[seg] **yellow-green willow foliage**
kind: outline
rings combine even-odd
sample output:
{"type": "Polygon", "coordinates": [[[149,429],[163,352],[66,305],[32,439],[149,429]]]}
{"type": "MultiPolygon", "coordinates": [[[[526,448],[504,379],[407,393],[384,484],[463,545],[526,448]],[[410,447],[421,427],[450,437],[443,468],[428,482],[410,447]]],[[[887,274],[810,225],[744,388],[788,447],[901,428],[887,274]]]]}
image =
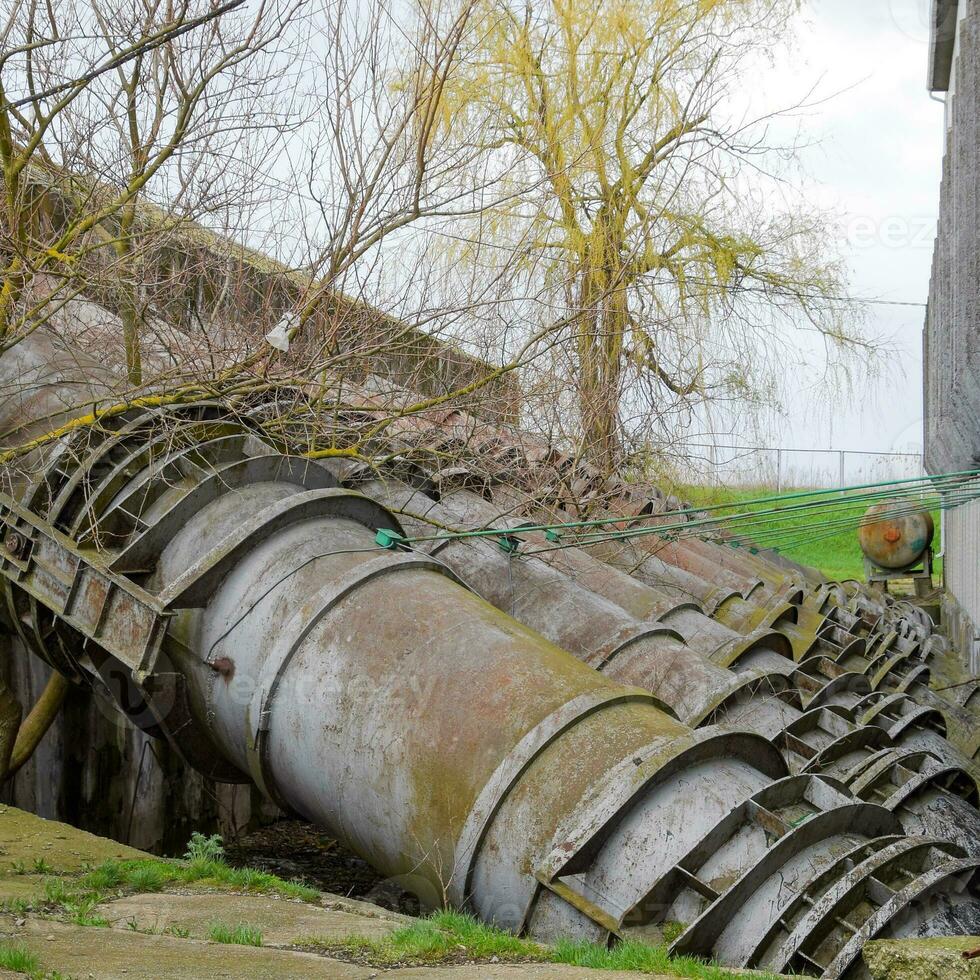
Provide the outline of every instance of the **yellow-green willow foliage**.
{"type": "Polygon", "coordinates": [[[605,470],[616,464],[622,438],[622,408],[637,385],[647,392],[651,407],[718,397],[755,397],[767,384],[743,363],[773,325],[772,311],[800,317],[839,347],[862,341],[841,328],[834,298],[843,289],[839,267],[825,257],[822,221],[799,210],[768,206],[765,187],[775,183],[763,169],[761,186],[752,181],[752,169],[764,166],[765,123],[733,112],[733,98],[748,66],[755,68],[789,32],[798,8],[793,0],[477,0],[460,67],[444,87],[440,120],[461,140],[483,147],[499,168],[500,202],[484,213],[456,259],[492,240],[546,301],[539,305],[564,333],[564,344],[556,344],[574,383],[583,451],[605,470]]]}

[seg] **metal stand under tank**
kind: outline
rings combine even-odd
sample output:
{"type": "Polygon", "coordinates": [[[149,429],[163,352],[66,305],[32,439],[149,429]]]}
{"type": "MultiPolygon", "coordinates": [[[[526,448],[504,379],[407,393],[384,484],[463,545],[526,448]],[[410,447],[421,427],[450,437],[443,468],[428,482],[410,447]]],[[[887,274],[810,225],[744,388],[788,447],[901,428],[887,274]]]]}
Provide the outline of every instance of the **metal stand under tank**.
{"type": "Polygon", "coordinates": [[[911,565],[900,569],[883,568],[877,565],[865,555],[864,559],[865,579],[871,587],[884,592],[889,592],[889,583],[898,580],[912,580],[916,596],[923,598],[929,595],[933,590],[933,552],[930,546],[919,559],[911,565]]]}

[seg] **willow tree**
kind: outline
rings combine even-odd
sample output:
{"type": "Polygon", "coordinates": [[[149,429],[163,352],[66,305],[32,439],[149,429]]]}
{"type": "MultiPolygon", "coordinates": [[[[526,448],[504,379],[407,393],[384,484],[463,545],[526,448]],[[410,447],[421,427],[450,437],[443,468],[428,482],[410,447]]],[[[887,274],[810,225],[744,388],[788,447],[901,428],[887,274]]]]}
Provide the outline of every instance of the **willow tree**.
{"type": "Polygon", "coordinates": [[[841,269],[825,252],[824,222],[816,215],[776,202],[784,191],[770,167],[774,158],[765,133],[771,116],[751,117],[745,91],[747,73],[757,70],[763,54],[791,31],[797,3],[792,0],[485,0],[469,36],[466,67],[445,95],[444,116],[460,140],[484,147],[510,191],[503,204],[481,215],[460,251],[485,263],[502,254],[521,275],[520,305],[542,324],[553,321],[552,349],[573,389],[580,447],[604,473],[621,463],[624,434],[650,434],[650,421],[717,399],[770,400],[776,359],[794,346],[793,327],[819,331],[831,356],[870,350],[837,298],[843,293],[841,269]]]}

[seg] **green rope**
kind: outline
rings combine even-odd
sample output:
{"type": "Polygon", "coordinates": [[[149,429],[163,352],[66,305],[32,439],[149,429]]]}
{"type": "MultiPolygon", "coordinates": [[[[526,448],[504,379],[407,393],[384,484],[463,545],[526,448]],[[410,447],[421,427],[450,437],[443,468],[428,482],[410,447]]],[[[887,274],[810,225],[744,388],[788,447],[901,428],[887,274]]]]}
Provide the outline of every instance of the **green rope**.
{"type": "MultiPolygon", "coordinates": [[[[829,502],[819,501],[806,503],[793,504],[789,507],[758,510],[720,518],[707,518],[700,520],[662,524],[652,527],[629,528],[610,533],[602,531],[582,536],[579,540],[583,543],[596,543],[609,540],[639,537],[653,534],[665,537],[665,532],[677,531],[679,535],[684,534],[688,535],[696,531],[702,532],[709,529],[722,529],[737,523],[743,526],[751,526],[762,518],[778,517],[783,519],[796,516],[803,511],[812,511],[829,506],[829,502]]],[[[857,497],[847,498],[849,503],[866,503],[870,500],[890,496],[886,492],[857,497]]],[[[980,489],[968,498],[961,500],[956,506],[980,495],[980,489]]]]}
{"type": "MultiPolygon", "coordinates": [[[[509,553],[518,552],[521,533],[543,532],[554,545],[561,546],[562,532],[588,530],[627,523],[634,526],[582,535],[575,540],[576,545],[656,534],[667,539],[696,534],[702,536],[707,529],[723,530],[769,525],[759,531],[762,538],[771,538],[776,530],[770,526],[774,522],[797,521],[804,511],[817,512],[831,506],[857,507],[876,500],[919,497],[918,503],[892,511],[897,517],[925,508],[924,498],[938,497],[940,502],[927,508],[947,510],[980,497],[980,485],[964,486],[966,482],[980,475],[980,469],[931,476],[884,481],[828,490],[810,490],[759,497],[747,500],[636,516],[621,516],[548,524],[530,524],[515,528],[485,528],[463,531],[446,531],[428,536],[408,537],[387,529],[378,532],[377,543],[384,548],[405,548],[415,544],[476,538],[495,538],[502,549],[509,553]],[[668,518],[795,500],[804,502],[721,516],[662,523],[668,518]],[[652,526],[636,526],[651,521],[660,522],[652,526]]],[[[833,527],[859,526],[865,516],[856,514],[807,524],[807,531],[833,527]]]]}
{"type": "MultiPolygon", "coordinates": [[[[787,511],[772,512],[771,516],[752,514],[744,515],[745,520],[737,521],[737,529],[740,534],[747,528],[759,528],[751,533],[754,540],[782,537],[786,532],[799,529],[800,514],[787,511]],[[786,526],[790,521],[794,522],[790,526],[786,526]]],[[[957,495],[950,503],[941,499],[935,502],[915,501],[890,509],[887,515],[892,518],[908,516],[923,510],[949,510],[980,497],[980,491],[957,495]]],[[[874,522],[873,518],[867,519],[863,507],[857,512],[817,521],[807,521],[804,528],[808,530],[818,530],[831,527],[839,529],[855,528],[874,522]]],[[[700,528],[688,535],[682,530],[675,536],[682,537],[699,533],[700,528]]],[[[719,524],[719,530],[724,529],[724,525],[719,524]]]]}

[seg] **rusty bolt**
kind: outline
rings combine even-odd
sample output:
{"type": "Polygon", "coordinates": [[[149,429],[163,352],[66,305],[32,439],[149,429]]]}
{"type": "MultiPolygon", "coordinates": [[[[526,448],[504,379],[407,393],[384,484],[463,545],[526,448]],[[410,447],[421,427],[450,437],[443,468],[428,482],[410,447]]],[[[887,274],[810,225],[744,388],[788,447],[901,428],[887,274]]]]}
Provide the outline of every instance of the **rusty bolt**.
{"type": "Polygon", "coordinates": [[[6,551],[14,558],[20,557],[26,545],[26,539],[18,532],[12,530],[7,532],[4,539],[4,546],[6,551]]]}
{"type": "Polygon", "coordinates": [[[212,661],[209,665],[214,672],[218,674],[227,682],[234,678],[235,668],[234,661],[227,657],[220,657],[212,661]]]}

